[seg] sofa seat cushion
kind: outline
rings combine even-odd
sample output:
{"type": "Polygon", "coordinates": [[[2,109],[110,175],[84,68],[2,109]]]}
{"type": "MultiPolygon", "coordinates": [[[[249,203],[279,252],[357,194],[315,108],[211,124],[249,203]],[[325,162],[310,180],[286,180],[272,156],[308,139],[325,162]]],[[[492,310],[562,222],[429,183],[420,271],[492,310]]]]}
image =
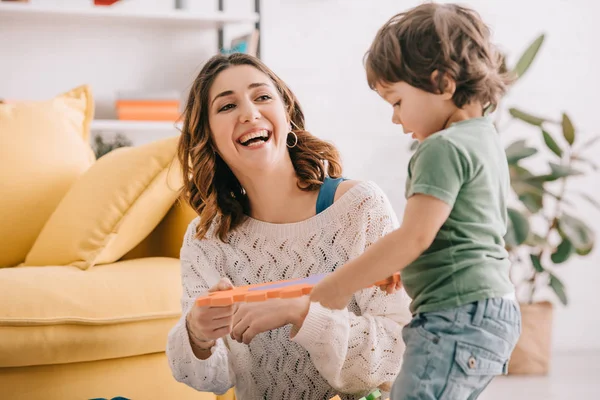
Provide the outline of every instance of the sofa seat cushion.
{"type": "Polygon", "coordinates": [[[85,271],[72,266],[17,267],[0,270],[0,363],[0,367],[11,367],[67,363],[117,358],[165,351],[168,332],[177,321],[181,313],[180,302],[181,289],[179,260],[172,258],[146,258],[118,262],[97,267],[85,271]]]}

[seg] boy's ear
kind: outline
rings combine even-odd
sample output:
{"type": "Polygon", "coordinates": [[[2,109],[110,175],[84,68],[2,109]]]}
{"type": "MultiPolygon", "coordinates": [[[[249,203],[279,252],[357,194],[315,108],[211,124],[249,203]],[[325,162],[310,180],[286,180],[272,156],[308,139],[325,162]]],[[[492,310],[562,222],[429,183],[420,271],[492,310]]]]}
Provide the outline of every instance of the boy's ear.
{"type": "Polygon", "coordinates": [[[456,90],[456,82],[445,73],[442,77],[437,69],[431,74],[431,80],[435,87],[439,89],[440,93],[438,94],[442,95],[444,100],[451,100],[456,90]]]}

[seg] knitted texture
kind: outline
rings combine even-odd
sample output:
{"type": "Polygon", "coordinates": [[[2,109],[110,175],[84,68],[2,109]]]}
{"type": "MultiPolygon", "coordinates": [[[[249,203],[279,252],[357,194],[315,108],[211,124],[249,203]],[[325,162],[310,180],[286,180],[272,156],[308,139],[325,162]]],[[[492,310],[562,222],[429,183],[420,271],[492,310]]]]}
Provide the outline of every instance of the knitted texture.
{"type": "Polygon", "coordinates": [[[373,182],[361,182],[351,188],[326,210],[305,221],[288,224],[271,224],[248,218],[221,243],[215,235],[215,223],[202,241],[194,238],[198,219],[192,221],[185,236],[181,252],[182,284],[182,317],[168,335],[167,355],[174,378],[200,391],[222,394],[234,385],[239,400],[275,399],[280,400],[327,400],[339,393],[343,399],[356,398],[387,382],[392,383],[400,369],[404,347],[401,334],[402,328],[411,318],[408,308],[410,300],[403,290],[389,296],[374,286],[356,293],[347,310],[330,310],[311,302],[309,312],[300,330],[290,339],[291,325],[257,335],[249,345],[239,343],[226,336],[218,340],[207,360],[197,360],[191,349],[184,319],[195,299],[217,283],[221,277],[227,277],[237,286],[304,277],[313,274],[330,272],[363,252],[368,246],[397,227],[398,222],[386,196],[373,182]]]}

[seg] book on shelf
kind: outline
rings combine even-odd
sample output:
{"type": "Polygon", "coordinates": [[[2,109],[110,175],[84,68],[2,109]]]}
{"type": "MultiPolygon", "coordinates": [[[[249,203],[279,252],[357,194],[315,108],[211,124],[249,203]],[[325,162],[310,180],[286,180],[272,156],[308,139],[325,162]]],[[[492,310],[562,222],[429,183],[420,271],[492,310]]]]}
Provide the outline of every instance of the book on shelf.
{"type": "Polygon", "coordinates": [[[177,121],[180,116],[180,93],[176,91],[121,91],[117,93],[117,98],[115,102],[115,107],[118,119],[123,120],[148,121],[177,121]]]}
{"type": "Polygon", "coordinates": [[[219,50],[222,54],[245,53],[253,56],[257,55],[258,44],[259,38],[259,31],[255,29],[250,33],[233,38],[229,48],[219,50]]]}

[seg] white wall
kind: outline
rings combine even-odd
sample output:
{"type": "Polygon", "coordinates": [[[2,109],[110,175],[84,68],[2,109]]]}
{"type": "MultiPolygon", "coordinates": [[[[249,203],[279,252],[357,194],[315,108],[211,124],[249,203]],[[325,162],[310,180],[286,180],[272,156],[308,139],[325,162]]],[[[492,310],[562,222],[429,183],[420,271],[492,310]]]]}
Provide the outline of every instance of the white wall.
{"type": "MultiPolygon", "coordinates": [[[[341,150],[348,177],[375,181],[386,191],[400,217],[405,203],[403,194],[409,139],[401,136],[401,129],[390,123],[391,111],[366,85],[361,60],[379,26],[393,14],[419,2],[404,0],[263,0],[262,55],[267,64],[289,84],[302,102],[310,131],[336,143],[341,150]]],[[[135,29],[130,27],[101,24],[73,24],[59,26],[51,20],[32,26],[0,19],[0,98],[47,98],[83,83],[91,84],[95,92],[98,118],[114,117],[112,106],[116,89],[177,89],[185,92],[204,61],[217,50],[215,32],[165,29],[135,29]]],[[[507,0],[500,2],[485,0],[463,2],[475,7],[493,28],[495,40],[509,53],[511,62],[540,32],[547,32],[547,40],[536,63],[507,99],[507,105],[515,105],[549,116],[558,116],[562,110],[568,111],[582,134],[599,133],[594,122],[596,116],[595,95],[600,92],[600,75],[596,70],[600,62],[597,41],[600,36],[600,26],[596,21],[600,6],[590,0],[565,1],[559,0],[507,0]]],[[[596,340],[600,319],[597,284],[600,280],[600,251],[598,247],[590,257],[573,260],[558,271],[567,286],[571,303],[568,308],[557,307],[554,347],[562,350],[600,348],[600,342],[596,340]]],[[[540,142],[538,133],[515,123],[503,136],[506,141],[518,136],[530,137],[533,143],[540,142]]],[[[586,219],[600,233],[600,214],[584,203],[577,204],[586,219]]],[[[240,7],[250,10],[254,0],[226,0],[227,8],[240,7]]],[[[578,181],[574,187],[590,189],[591,184],[600,182],[598,174],[578,181]]],[[[82,4],[83,0],[31,0],[39,4],[82,4]]],[[[216,8],[216,1],[192,0],[195,9],[216,8]]],[[[148,6],[169,7],[172,0],[144,0],[148,6]]],[[[136,144],[152,140],[156,135],[134,136],[136,144]]],[[[600,199],[600,188],[593,192],[600,199]]]]}
{"type": "MultiPolygon", "coordinates": [[[[410,155],[407,149],[410,139],[401,136],[401,129],[391,123],[391,109],[366,86],[362,58],[378,28],[392,15],[406,8],[416,5],[421,1],[379,0],[375,2],[360,0],[264,1],[263,26],[263,60],[289,84],[298,96],[305,110],[309,129],[317,135],[335,142],[342,151],[347,175],[353,178],[374,180],[386,191],[400,217],[405,203],[403,196],[406,167],[410,155]]],[[[546,33],[546,41],[536,62],[506,99],[506,106],[515,106],[557,119],[563,110],[567,111],[582,135],[600,134],[597,128],[597,95],[600,91],[600,75],[597,71],[600,60],[597,41],[600,36],[600,26],[597,22],[600,5],[589,0],[570,1],[510,0],[500,2],[485,0],[461,2],[476,8],[492,29],[495,40],[509,56],[509,62],[514,62],[529,43],[542,32],[546,33]]],[[[600,280],[600,243],[591,256],[570,261],[557,271],[567,288],[571,304],[566,308],[560,306],[556,309],[554,346],[561,350],[600,348],[597,333],[600,328],[600,298],[598,287],[600,280]]],[[[534,146],[540,143],[540,133],[520,123],[515,123],[502,135],[507,143],[517,137],[529,138],[534,146]]],[[[600,188],[591,189],[591,185],[600,183],[599,175],[595,174],[575,182],[568,190],[589,189],[596,198],[600,198],[600,188]]],[[[582,215],[600,234],[600,213],[587,204],[577,202],[582,215]]]]}

